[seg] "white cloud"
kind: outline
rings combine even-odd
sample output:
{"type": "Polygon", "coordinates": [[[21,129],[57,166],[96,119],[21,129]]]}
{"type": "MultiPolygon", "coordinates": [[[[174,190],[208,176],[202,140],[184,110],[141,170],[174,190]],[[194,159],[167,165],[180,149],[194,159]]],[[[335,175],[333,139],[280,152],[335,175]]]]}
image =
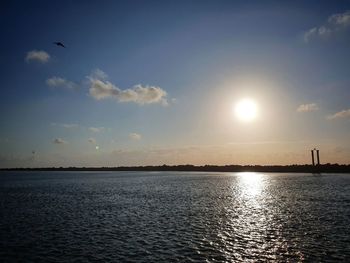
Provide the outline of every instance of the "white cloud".
{"type": "Polygon", "coordinates": [[[304,33],[304,40],[305,42],[309,42],[313,39],[321,38],[324,39],[329,38],[330,36],[350,27],[350,10],[348,10],[343,13],[334,14],[328,17],[326,24],[316,27],[310,29],[304,33]]]}
{"type": "Polygon", "coordinates": [[[327,119],[331,120],[336,119],[346,118],[350,118],[350,109],[346,109],[348,110],[343,110],[327,117],[327,119]]]}
{"type": "Polygon", "coordinates": [[[57,123],[51,123],[52,126],[58,126],[69,129],[78,128],[79,126],[78,124],[74,124],[73,122],[73,124],[57,123]]]}
{"type": "Polygon", "coordinates": [[[88,127],[89,131],[96,133],[104,131],[106,129],[103,127],[89,127],[89,129],[88,127]]]}
{"type": "Polygon", "coordinates": [[[77,89],[79,87],[78,84],[75,83],[71,81],[69,81],[63,78],[54,76],[46,80],[46,84],[51,87],[61,87],[66,88],[72,90],[77,89]]]}
{"type": "Polygon", "coordinates": [[[67,144],[68,142],[60,138],[55,138],[53,141],[53,143],[58,144],[67,144]]]}
{"type": "Polygon", "coordinates": [[[49,61],[50,57],[50,56],[47,52],[40,50],[33,50],[28,52],[27,51],[26,60],[27,62],[34,61],[36,61],[42,63],[47,63],[49,61]]]}
{"type": "Polygon", "coordinates": [[[91,78],[98,79],[106,80],[108,77],[108,75],[103,71],[99,69],[94,69],[96,70],[93,70],[90,76],[91,78]]]}
{"type": "Polygon", "coordinates": [[[92,144],[96,144],[96,139],[94,138],[90,138],[89,137],[88,142],[92,144]]]}
{"type": "Polygon", "coordinates": [[[96,79],[90,79],[91,86],[90,87],[89,92],[92,97],[98,100],[103,99],[109,97],[117,97],[119,93],[120,90],[111,83],[107,81],[106,82],[96,79]]]}
{"type": "Polygon", "coordinates": [[[343,13],[340,13],[332,15],[328,18],[328,22],[335,25],[346,26],[350,26],[350,10],[348,10],[343,13]]]}
{"type": "Polygon", "coordinates": [[[135,140],[140,140],[142,136],[140,134],[136,133],[130,133],[129,136],[130,139],[135,140]]]}
{"type": "Polygon", "coordinates": [[[310,112],[319,110],[319,108],[316,103],[311,103],[309,104],[304,104],[300,105],[297,109],[297,112],[310,112]]]}
{"type": "Polygon", "coordinates": [[[167,95],[166,91],[165,91],[159,87],[153,86],[143,86],[140,84],[128,89],[123,90],[119,88],[110,82],[105,80],[106,79],[101,78],[103,72],[102,71],[97,74],[89,75],[90,87],[89,92],[92,97],[98,100],[109,98],[113,98],[120,102],[132,102],[136,103],[140,105],[148,104],[159,103],[165,106],[168,105],[167,98],[166,100],[167,95]]]}

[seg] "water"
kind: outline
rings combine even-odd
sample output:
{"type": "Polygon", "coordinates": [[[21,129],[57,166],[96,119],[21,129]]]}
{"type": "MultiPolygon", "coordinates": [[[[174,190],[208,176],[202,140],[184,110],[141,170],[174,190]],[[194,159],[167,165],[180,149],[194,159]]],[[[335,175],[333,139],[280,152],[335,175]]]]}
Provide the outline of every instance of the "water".
{"type": "Polygon", "coordinates": [[[350,262],[350,174],[336,175],[240,173],[133,172],[0,172],[0,262],[22,261],[63,262],[99,262],[103,261],[128,262],[285,262],[350,262]]]}

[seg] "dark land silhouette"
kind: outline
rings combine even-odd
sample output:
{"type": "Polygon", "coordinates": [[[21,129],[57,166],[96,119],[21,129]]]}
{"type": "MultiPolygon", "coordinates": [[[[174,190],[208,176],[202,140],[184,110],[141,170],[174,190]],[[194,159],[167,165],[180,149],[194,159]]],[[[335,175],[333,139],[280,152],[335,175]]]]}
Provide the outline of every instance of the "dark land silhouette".
{"type": "Polygon", "coordinates": [[[225,165],[221,166],[217,165],[211,165],[197,166],[188,164],[186,165],[172,165],[150,166],[131,166],[109,167],[52,167],[30,168],[4,168],[0,170],[5,171],[171,171],[204,172],[269,172],[292,173],[350,173],[350,165],[340,164],[331,164],[312,165],[263,165],[225,165]]]}

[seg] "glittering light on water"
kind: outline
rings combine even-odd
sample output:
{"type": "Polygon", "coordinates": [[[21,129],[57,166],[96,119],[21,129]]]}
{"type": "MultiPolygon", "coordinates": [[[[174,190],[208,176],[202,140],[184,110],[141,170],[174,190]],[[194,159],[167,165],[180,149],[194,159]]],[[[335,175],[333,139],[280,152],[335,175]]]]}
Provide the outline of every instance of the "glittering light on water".
{"type": "Polygon", "coordinates": [[[260,173],[250,172],[243,172],[238,174],[239,181],[242,192],[242,193],[248,197],[252,197],[256,196],[260,194],[264,186],[264,182],[263,179],[264,175],[260,173]]]}

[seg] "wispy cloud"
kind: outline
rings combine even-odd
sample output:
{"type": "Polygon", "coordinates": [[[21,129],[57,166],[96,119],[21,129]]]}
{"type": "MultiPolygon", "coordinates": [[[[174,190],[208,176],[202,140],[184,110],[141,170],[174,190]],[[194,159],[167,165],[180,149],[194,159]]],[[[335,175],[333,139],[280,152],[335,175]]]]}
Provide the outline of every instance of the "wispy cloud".
{"type": "Polygon", "coordinates": [[[63,78],[54,76],[46,80],[46,84],[51,87],[60,87],[72,90],[78,89],[79,87],[79,85],[71,81],[69,81],[63,78]]]}
{"type": "Polygon", "coordinates": [[[27,62],[34,61],[35,61],[42,63],[47,63],[49,61],[50,57],[50,56],[46,51],[38,50],[34,50],[27,52],[26,58],[25,58],[27,62]]]}
{"type": "Polygon", "coordinates": [[[103,127],[89,127],[88,130],[95,133],[101,132],[105,130],[105,128],[103,127]]]}
{"type": "Polygon", "coordinates": [[[310,29],[304,33],[304,40],[305,42],[309,42],[313,39],[315,39],[319,38],[324,39],[328,38],[333,35],[346,29],[350,27],[350,10],[348,10],[343,13],[339,13],[329,16],[325,24],[315,27],[314,27],[310,29]]]}
{"type": "Polygon", "coordinates": [[[88,142],[92,144],[96,144],[96,139],[94,138],[90,138],[89,137],[88,142]]]}
{"type": "Polygon", "coordinates": [[[228,145],[273,145],[280,144],[278,145],[292,144],[296,145],[297,144],[302,144],[304,145],[311,142],[312,141],[302,140],[289,140],[291,141],[285,140],[278,140],[274,141],[272,140],[270,141],[251,141],[233,142],[229,142],[228,145]]]}
{"type": "Polygon", "coordinates": [[[331,23],[335,25],[344,26],[350,26],[350,10],[348,10],[343,13],[341,13],[335,14],[329,17],[328,22],[331,23]]]}
{"type": "Polygon", "coordinates": [[[130,133],[129,136],[130,139],[135,140],[140,140],[142,136],[140,134],[136,133],[130,133]]]}
{"type": "Polygon", "coordinates": [[[136,103],[140,105],[149,104],[159,103],[165,106],[168,105],[167,96],[167,92],[159,87],[153,86],[143,86],[139,84],[131,88],[123,90],[119,88],[110,82],[106,80],[106,75],[103,71],[99,70],[88,77],[90,83],[89,94],[97,100],[108,98],[113,98],[120,102],[132,102],[136,103]]]}
{"type": "Polygon", "coordinates": [[[54,144],[67,144],[68,142],[60,138],[55,138],[53,141],[54,144]]]}
{"type": "Polygon", "coordinates": [[[69,129],[76,128],[80,127],[79,126],[78,124],[74,124],[73,122],[73,124],[57,123],[51,123],[52,126],[57,126],[69,129]]]}
{"type": "Polygon", "coordinates": [[[331,120],[336,119],[350,118],[350,109],[346,109],[348,110],[343,110],[336,113],[332,115],[328,116],[327,115],[327,119],[331,120]]]}
{"type": "Polygon", "coordinates": [[[7,138],[0,138],[0,143],[6,143],[11,141],[7,138]]]}
{"type": "Polygon", "coordinates": [[[319,108],[317,104],[315,103],[308,103],[310,104],[305,104],[299,105],[298,109],[297,107],[297,112],[310,112],[319,110],[319,108]]]}

